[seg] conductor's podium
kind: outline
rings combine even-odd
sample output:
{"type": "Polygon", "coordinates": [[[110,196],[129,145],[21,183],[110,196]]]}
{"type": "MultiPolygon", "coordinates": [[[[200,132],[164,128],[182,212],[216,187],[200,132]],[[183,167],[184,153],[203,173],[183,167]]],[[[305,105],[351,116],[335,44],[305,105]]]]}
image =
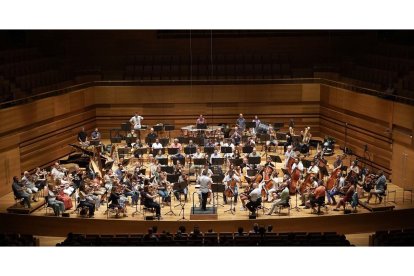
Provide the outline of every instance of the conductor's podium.
{"type": "Polygon", "coordinates": [[[39,199],[38,202],[31,202],[31,208],[27,208],[20,204],[21,203],[16,203],[7,209],[7,212],[11,213],[20,214],[29,214],[44,206],[45,202],[43,199],[39,199]]]}
{"type": "Polygon", "coordinates": [[[218,218],[217,210],[216,207],[207,207],[205,211],[200,208],[202,207],[191,207],[190,220],[217,220],[218,218]]]}

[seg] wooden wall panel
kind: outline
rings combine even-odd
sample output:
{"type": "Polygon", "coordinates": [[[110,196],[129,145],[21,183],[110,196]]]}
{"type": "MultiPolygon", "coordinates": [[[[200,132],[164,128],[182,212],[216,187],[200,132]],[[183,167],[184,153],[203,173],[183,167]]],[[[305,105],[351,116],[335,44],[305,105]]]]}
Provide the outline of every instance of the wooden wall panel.
{"type": "Polygon", "coordinates": [[[5,151],[0,152],[0,196],[3,196],[11,191],[11,185],[13,176],[20,176],[20,156],[19,147],[14,147],[16,148],[9,149],[5,151]]]}

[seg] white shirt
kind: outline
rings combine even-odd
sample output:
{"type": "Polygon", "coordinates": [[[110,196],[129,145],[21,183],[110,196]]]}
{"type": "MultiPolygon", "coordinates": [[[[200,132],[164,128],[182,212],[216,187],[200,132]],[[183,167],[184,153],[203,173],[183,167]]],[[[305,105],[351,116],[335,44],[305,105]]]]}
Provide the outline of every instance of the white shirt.
{"type": "Polygon", "coordinates": [[[153,143],[152,145],[152,149],[159,149],[163,148],[162,144],[160,143],[153,143]]]}
{"type": "Polygon", "coordinates": [[[134,129],[140,129],[141,127],[141,120],[145,119],[143,117],[138,115],[139,116],[133,116],[130,120],[130,122],[134,125],[134,129]]]}
{"type": "Polygon", "coordinates": [[[201,175],[198,179],[197,181],[200,186],[200,191],[203,193],[208,193],[209,189],[208,185],[212,183],[212,179],[205,175],[201,175]]]}
{"type": "Polygon", "coordinates": [[[240,178],[235,174],[234,173],[232,177],[231,178],[229,174],[227,174],[223,180],[223,181],[225,184],[227,188],[227,183],[233,179],[237,182],[240,182],[240,178]]]}
{"type": "Polygon", "coordinates": [[[213,153],[210,158],[210,163],[213,163],[213,160],[211,159],[216,158],[221,158],[221,156],[218,152],[217,154],[213,153]]]}
{"type": "Polygon", "coordinates": [[[319,173],[319,168],[316,166],[312,166],[314,167],[310,166],[307,171],[308,173],[312,173],[317,174],[319,173]]]}
{"type": "Polygon", "coordinates": [[[303,167],[304,169],[302,162],[297,163],[299,164],[294,163],[292,166],[292,171],[294,171],[297,166],[299,170],[299,171],[303,172],[303,167]]]}
{"type": "Polygon", "coordinates": [[[51,173],[54,179],[60,179],[64,177],[64,173],[60,171],[54,167],[53,167],[51,171],[51,173]]]}
{"type": "Polygon", "coordinates": [[[255,189],[248,195],[250,196],[250,200],[253,202],[256,202],[261,196],[261,188],[259,187],[255,189]]]}

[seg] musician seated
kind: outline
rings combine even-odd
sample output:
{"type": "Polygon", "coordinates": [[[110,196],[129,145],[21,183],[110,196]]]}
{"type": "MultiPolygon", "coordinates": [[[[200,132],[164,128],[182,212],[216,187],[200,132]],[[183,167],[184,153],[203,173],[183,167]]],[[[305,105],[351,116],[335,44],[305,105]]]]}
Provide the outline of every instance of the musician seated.
{"type": "Polygon", "coordinates": [[[13,179],[12,188],[15,198],[21,200],[20,204],[21,204],[28,208],[31,208],[30,200],[30,196],[25,190],[22,183],[20,182],[18,177],[14,175],[13,179]]]}
{"type": "Polygon", "coordinates": [[[99,132],[98,128],[95,128],[93,132],[91,134],[91,140],[94,141],[100,141],[101,137],[101,133],[99,132]]]}
{"type": "Polygon", "coordinates": [[[145,181],[144,184],[144,189],[142,189],[141,194],[141,204],[142,204],[147,208],[154,208],[156,212],[156,216],[160,219],[160,205],[156,202],[154,200],[157,196],[157,194],[151,194],[153,193],[152,188],[151,189],[148,181],[145,181]]]}
{"type": "Polygon", "coordinates": [[[89,212],[89,216],[91,219],[94,215],[95,209],[95,202],[89,197],[88,196],[88,192],[86,186],[87,185],[81,185],[81,186],[79,189],[79,204],[77,207],[77,208],[81,208],[85,207],[88,208],[89,212]]]}
{"type": "Polygon", "coordinates": [[[173,143],[171,143],[170,148],[178,148],[181,152],[182,148],[182,145],[176,137],[173,141],[173,143]]]}
{"type": "Polygon", "coordinates": [[[123,163],[119,163],[118,165],[118,169],[115,171],[115,175],[121,182],[123,178],[125,173],[125,170],[122,164],[123,163]]]}
{"type": "Polygon", "coordinates": [[[308,201],[311,194],[311,191],[315,189],[319,186],[317,177],[313,176],[312,176],[310,180],[311,181],[310,188],[309,186],[301,196],[301,201],[303,202],[299,205],[301,206],[305,206],[305,209],[309,208],[309,206],[306,206],[306,202],[308,201]]]}
{"type": "Polygon", "coordinates": [[[155,141],[152,145],[152,149],[159,149],[163,148],[162,144],[160,143],[158,138],[157,137],[155,141]]]}
{"type": "MultiPolygon", "coordinates": [[[[282,186],[281,182],[278,177],[278,172],[274,169],[271,176],[272,185],[271,188],[267,191],[268,195],[271,195],[281,189],[282,186]]],[[[270,196],[268,196],[268,202],[270,202],[275,201],[273,200],[275,199],[270,196]]],[[[283,179],[283,182],[287,181],[289,178],[288,174],[287,176],[286,174],[283,179]]]]}
{"type": "Polygon", "coordinates": [[[124,196],[126,197],[130,196],[131,198],[131,205],[138,205],[139,193],[134,187],[133,182],[132,176],[133,177],[132,173],[127,173],[124,183],[125,187],[124,192],[124,196]]]}
{"type": "Polygon", "coordinates": [[[374,195],[379,199],[379,203],[381,203],[383,198],[381,197],[385,195],[386,185],[387,185],[386,181],[387,181],[385,176],[382,170],[381,170],[379,171],[378,172],[378,177],[376,181],[375,182],[375,190],[370,192],[367,200],[366,203],[369,203],[369,201],[372,197],[374,195]]]}
{"type": "Polygon", "coordinates": [[[124,217],[127,217],[127,210],[125,205],[121,203],[120,199],[120,195],[117,193],[116,192],[116,187],[112,187],[110,197],[109,195],[108,203],[109,203],[108,207],[115,210],[116,212],[116,217],[119,217],[120,213],[122,213],[124,217]]]}
{"type": "MultiPolygon", "coordinates": [[[[190,168],[190,173],[194,173],[195,171],[196,175],[199,175],[201,171],[201,169],[205,166],[203,165],[198,165],[192,164],[190,168]]],[[[201,148],[198,147],[196,150],[196,152],[193,156],[194,159],[202,159],[204,158],[204,154],[201,152],[201,148]]]]}
{"type": "MultiPolygon", "coordinates": [[[[345,182],[346,172],[343,172],[341,176],[336,180],[337,182],[335,186],[330,190],[326,192],[327,197],[329,206],[330,205],[335,205],[337,204],[334,196],[340,194],[342,190],[345,185],[345,182]]],[[[338,173],[340,173],[339,171],[338,173]]]]}
{"type": "Polygon", "coordinates": [[[346,202],[350,202],[354,199],[353,198],[355,191],[355,187],[354,185],[350,185],[350,186],[346,193],[344,197],[342,197],[336,206],[333,210],[335,211],[339,211],[339,209],[342,205],[345,209],[346,202]]]}
{"type": "Polygon", "coordinates": [[[210,163],[213,164],[213,159],[216,158],[221,158],[221,156],[222,158],[221,153],[219,153],[217,149],[215,149],[213,154],[211,154],[210,159],[210,163]]]}
{"type": "Polygon", "coordinates": [[[30,175],[28,171],[25,171],[23,176],[21,180],[22,184],[25,186],[26,190],[27,193],[32,195],[32,201],[37,202],[36,196],[39,190],[35,185],[32,180],[32,176],[30,175]]]}
{"type": "Polygon", "coordinates": [[[161,172],[160,177],[157,188],[158,188],[158,194],[161,196],[163,204],[167,205],[168,207],[171,203],[171,199],[169,191],[171,187],[171,185],[169,181],[167,181],[167,176],[166,172],[161,172]]]}
{"type": "Polygon", "coordinates": [[[47,173],[44,169],[43,171],[38,167],[34,173],[35,185],[38,189],[38,190],[42,190],[46,185],[46,177],[47,173]]]}
{"type": "MultiPolygon", "coordinates": [[[[188,184],[182,189],[178,189],[173,191],[173,193],[176,199],[179,200],[180,200],[180,194],[184,194],[185,203],[186,201],[187,203],[188,188],[188,184]]],[[[178,183],[188,183],[188,176],[186,174],[183,173],[179,176],[178,183]]]]}
{"type": "Polygon", "coordinates": [[[283,205],[287,205],[289,201],[289,189],[287,184],[285,183],[281,185],[281,188],[283,188],[282,192],[278,195],[276,192],[272,192],[271,194],[273,199],[273,202],[269,211],[267,214],[267,215],[271,215],[272,213],[276,213],[277,210],[276,210],[278,206],[283,205]]]}
{"type": "Polygon", "coordinates": [[[232,189],[232,191],[234,199],[233,198],[234,205],[237,205],[238,191],[238,186],[240,182],[240,178],[236,175],[233,169],[230,169],[226,174],[223,180],[223,182],[225,185],[225,191],[223,194],[223,200],[226,205],[227,203],[226,189],[232,189]],[[235,187],[230,187],[231,182],[232,182],[234,181],[237,183],[233,186],[235,187]]]}
{"type": "Polygon", "coordinates": [[[159,150],[156,155],[155,158],[156,159],[163,159],[167,157],[162,153],[162,150],[159,150]]]}
{"type": "Polygon", "coordinates": [[[46,189],[45,195],[46,193],[46,199],[49,206],[54,210],[54,214],[57,216],[60,216],[65,211],[65,207],[63,202],[57,199],[57,187],[51,184],[49,184],[48,187],[44,188],[46,189]]]}
{"type": "Polygon", "coordinates": [[[203,115],[200,114],[196,121],[196,124],[206,124],[206,120],[203,116],[203,115]]]}
{"type": "Polygon", "coordinates": [[[85,129],[86,128],[82,127],[80,132],[79,132],[77,137],[78,139],[78,143],[79,141],[80,145],[84,147],[88,147],[90,144],[90,143],[87,138],[87,132],[86,134],[85,129]]]}
{"type": "Polygon", "coordinates": [[[67,187],[66,185],[62,185],[62,184],[61,180],[57,179],[54,183],[55,184],[54,187],[53,191],[56,192],[56,196],[57,200],[62,201],[64,204],[65,210],[68,210],[72,208],[73,206],[72,200],[70,196],[68,194],[69,192],[72,193],[74,187],[67,187]],[[68,189],[71,188],[72,188],[72,189],[68,189]]]}
{"type": "Polygon", "coordinates": [[[232,143],[237,146],[241,143],[242,137],[238,131],[237,130],[236,128],[233,134],[232,134],[230,138],[231,138],[232,143]]]}
{"type": "Polygon", "coordinates": [[[58,162],[56,162],[53,167],[51,171],[51,175],[52,175],[54,180],[57,179],[63,179],[65,175],[65,172],[63,168],[61,167],[60,166],[58,162]]]}
{"type": "Polygon", "coordinates": [[[250,201],[246,204],[247,209],[253,214],[251,215],[255,215],[256,213],[257,208],[260,206],[262,201],[261,196],[261,187],[259,187],[257,183],[254,183],[252,184],[253,190],[249,193],[248,197],[250,201]]]}
{"type": "Polygon", "coordinates": [[[321,206],[323,206],[325,202],[325,198],[326,190],[323,181],[318,182],[318,186],[311,194],[308,201],[307,200],[306,205],[309,209],[310,206],[312,209],[312,211],[316,212],[315,207],[316,205],[321,206]]]}

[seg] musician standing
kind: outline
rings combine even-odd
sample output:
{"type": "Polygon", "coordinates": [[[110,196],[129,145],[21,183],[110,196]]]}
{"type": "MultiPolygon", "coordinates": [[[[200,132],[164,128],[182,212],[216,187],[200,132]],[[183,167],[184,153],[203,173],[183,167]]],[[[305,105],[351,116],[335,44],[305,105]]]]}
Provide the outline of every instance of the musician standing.
{"type": "Polygon", "coordinates": [[[242,113],[240,113],[238,119],[237,118],[236,123],[238,127],[241,132],[245,130],[245,120],[242,113]]]}
{"type": "Polygon", "coordinates": [[[202,199],[201,205],[201,209],[205,211],[206,209],[207,200],[209,189],[211,188],[212,180],[211,178],[206,175],[208,174],[207,170],[203,170],[202,175],[198,178],[197,182],[200,186],[200,191],[202,199]]]}
{"type": "Polygon", "coordinates": [[[139,113],[135,113],[135,114],[129,121],[131,124],[133,128],[133,129],[138,130],[142,129],[141,128],[141,122],[144,118],[141,116],[137,114],[139,113]]]}
{"type": "Polygon", "coordinates": [[[200,114],[196,121],[196,124],[206,124],[206,120],[203,116],[203,115],[200,114]]]}
{"type": "Polygon", "coordinates": [[[89,141],[87,139],[87,132],[86,134],[85,129],[86,128],[82,127],[80,132],[78,134],[78,139],[79,143],[83,146],[89,146],[89,141]]]}
{"type": "Polygon", "coordinates": [[[254,215],[256,214],[256,211],[257,207],[261,205],[261,188],[260,186],[259,188],[257,183],[253,183],[252,188],[253,186],[253,190],[250,193],[248,197],[250,200],[246,205],[247,209],[254,215]]]}

